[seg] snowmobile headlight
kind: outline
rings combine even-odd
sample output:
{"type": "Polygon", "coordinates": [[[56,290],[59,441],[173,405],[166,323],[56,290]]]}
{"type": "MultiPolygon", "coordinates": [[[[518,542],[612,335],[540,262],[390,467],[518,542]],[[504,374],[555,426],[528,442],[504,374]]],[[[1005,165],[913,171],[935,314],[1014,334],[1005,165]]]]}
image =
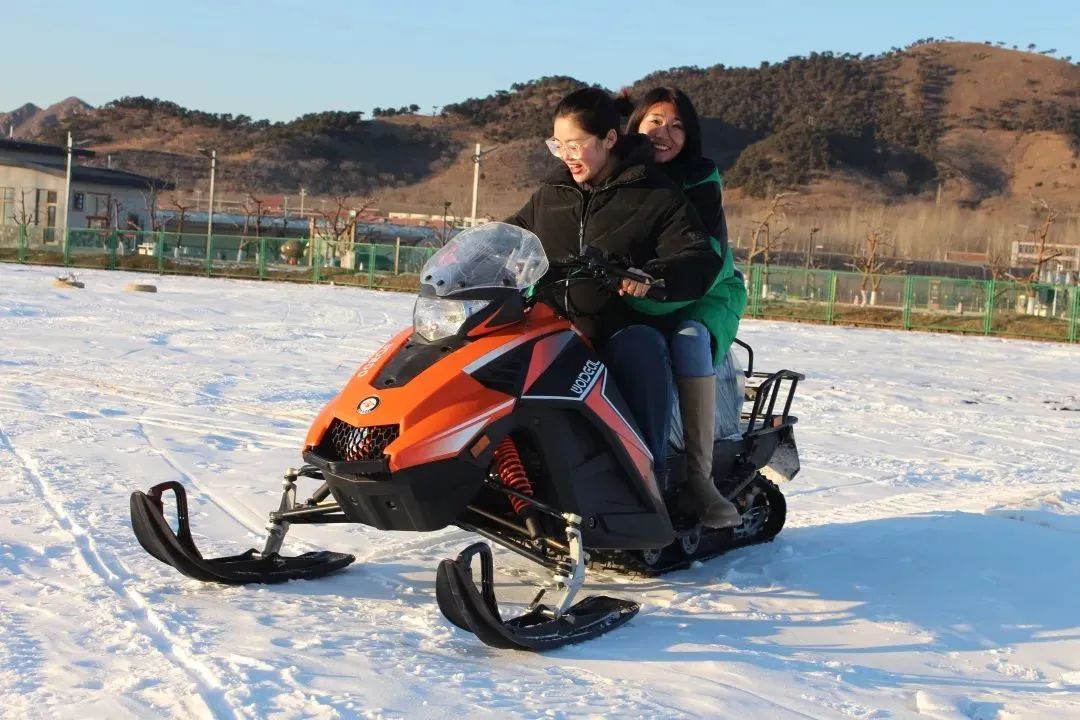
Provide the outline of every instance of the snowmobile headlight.
{"type": "Polygon", "coordinates": [[[456,300],[426,297],[418,297],[414,307],[413,322],[414,330],[427,340],[431,342],[455,335],[468,318],[488,305],[491,300],[456,300]]]}

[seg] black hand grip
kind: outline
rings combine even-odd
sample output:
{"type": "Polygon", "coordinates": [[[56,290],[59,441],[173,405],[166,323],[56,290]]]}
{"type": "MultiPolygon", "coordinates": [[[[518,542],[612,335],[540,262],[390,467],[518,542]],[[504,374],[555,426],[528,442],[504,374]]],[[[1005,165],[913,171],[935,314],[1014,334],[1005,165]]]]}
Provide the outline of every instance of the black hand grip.
{"type": "Polygon", "coordinates": [[[651,284],[645,295],[646,298],[658,301],[666,301],[668,297],[668,293],[663,281],[664,280],[659,280],[651,284]]]}

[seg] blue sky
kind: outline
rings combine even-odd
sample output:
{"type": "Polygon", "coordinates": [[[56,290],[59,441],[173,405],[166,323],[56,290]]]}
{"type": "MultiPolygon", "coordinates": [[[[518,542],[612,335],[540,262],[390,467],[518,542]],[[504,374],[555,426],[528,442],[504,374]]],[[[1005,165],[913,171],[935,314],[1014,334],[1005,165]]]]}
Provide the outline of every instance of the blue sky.
{"type": "Polygon", "coordinates": [[[928,36],[1037,46],[1080,61],[1080,2],[1059,0],[957,2],[920,0],[800,2],[761,0],[734,2],[699,0],[642,2],[591,0],[571,2],[355,0],[308,0],[302,3],[283,0],[188,0],[184,2],[11,0],[0,10],[1,112],[31,101],[43,107],[73,95],[96,105],[124,95],[156,96],[195,109],[282,120],[321,110],[360,110],[417,103],[424,108],[479,96],[545,75],[568,75],[616,89],[656,70],[685,65],[753,66],[815,51],[876,53],[928,36]]]}

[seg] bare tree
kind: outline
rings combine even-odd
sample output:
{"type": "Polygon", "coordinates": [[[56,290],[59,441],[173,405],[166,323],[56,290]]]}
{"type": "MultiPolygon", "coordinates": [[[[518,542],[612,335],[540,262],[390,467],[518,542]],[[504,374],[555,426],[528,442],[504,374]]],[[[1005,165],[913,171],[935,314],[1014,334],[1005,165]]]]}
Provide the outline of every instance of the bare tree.
{"type": "Polygon", "coordinates": [[[1048,239],[1051,230],[1059,214],[1058,210],[1047,203],[1045,199],[1032,197],[1032,210],[1037,220],[1037,224],[1019,226],[1024,232],[1024,242],[1029,243],[1033,246],[1034,264],[1031,270],[1026,276],[1016,277],[1010,275],[1011,279],[1026,285],[1026,314],[1036,314],[1038,303],[1038,292],[1034,285],[1042,280],[1044,268],[1049,262],[1062,254],[1060,250],[1053,250],[1049,245],[1048,239]]]}
{"type": "Polygon", "coordinates": [[[886,257],[886,251],[894,247],[888,230],[882,227],[872,225],[867,221],[864,240],[858,251],[847,265],[863,276],[859,288],[861,305],[876,305],[878,291],[884,275],[895,273],[898,269],[890,258],[886,257]]]}
{"type": "MultiPolygon", "coordinates": [[[[19,194],[15,199],[13,206],[9,208],[10,212],[9,218],[17,228],[18,238],[16,242],[17,247],[24,243],[28,243],[29,237],[29,226],[34,224],[34,214],[28,206],[26,198],[29,191],[22,189],[19,194]]],[[[4,218],[0,218],[0,234],[4,229],[4,218]]]]}
{"type": "Polygon", "coordinates": [[[987,262],[984,268],[989,271],[990,278],[995,281],[1014,279],[1010,273],[1010,260],[1008,255],[1002,250],[990,250],[987,254],[987,262]]]}
{"type": "Polygon", "coordinates": [[[25,232],[25,229],[34,223],[34,214],[28,207],[26,197],[30,191],[22,189],[16,200],[15,205],[10,216],[14,223],[25,232]]]}
{"type": "Polygon", "coordinates": [[[345,195],[337,195],[333,197],[329,209],[322,203],[319,210],[313,212],[314,218],[313,225],[314,235],[326,247],[326,257],[342,258],[351,249],[355,241],[357,217],[375,204],[375,199],[370,197],[352,201],[345,195]]]}
{"type": "Polygon", "coordinates": [[[444,246],[451,238],[457,225],[459,220],[456,214],[452,209],[452,203],[449,201],[444,201],[444,219],[441,225],[434,228],[434,238],[438,247],[444,246]]]}
{"type": "Polygon", "coordinates": [[[764,276],[761,296],[768,297],[768,274],[773,255],[783,249],[783,237],[790,229],[787,223],[787,211],[796,206],[792,199],[795,193],[777,193],[770,203],[763,218],[754,222],[758,223],[751,234],[751,244],[747,257],[747,266],[753,266],[759,256],[762,260],[764,276]],[[774,231],[774,225],[783,225],[778,230],[774,231]]]}
{"type": "Polygon", "coordinates": [[[191,210],[194,206],[189,204],[178,192],[171,197],[171,205],[178,213],[176,233],[181,236],[184,232],[186,216],[187,212],[191,210]]]}
{"type": "Polygon", "coordinates": [[[1062,254],[1061,251],[1053,251],[1048,246],[1048,240],[1049,234],[1059,214],[1058,209],[1051,207],[1043,198],[1032,198],[1033,212],[1039,221],[1037,225],[1019,225],[1021,229],[1025,231],[1025,241],[1030,243],[1034,246],[1035,264],[1028,276],[1021,281],[1031,283],[1039,282],[1043,274],[1043,269],[1045,265],[1062,254]]]}
{"type": "Polygon", "coordinates": [[[243,261],[246,246],[253,243],[259,245],[262,235],[262,224],[264,216],[264,209],[265,201],[250,193],[246,193],[241,205],[241,209],[245,216],[241,242],[237,252],[237,261],[243,261]],[[250,236],[253,230],[254,237],[250,236]]]}
{"type": "Polygon", "coordinates": [[[156,231],[161,230],[161,225],[157,215],[158,205],[158,198],[160,194],[161,187],[156,179],[152,178],[148,180],[146,189],[141,194],[143,198],[150,226],[149,230],[156,231]]]}

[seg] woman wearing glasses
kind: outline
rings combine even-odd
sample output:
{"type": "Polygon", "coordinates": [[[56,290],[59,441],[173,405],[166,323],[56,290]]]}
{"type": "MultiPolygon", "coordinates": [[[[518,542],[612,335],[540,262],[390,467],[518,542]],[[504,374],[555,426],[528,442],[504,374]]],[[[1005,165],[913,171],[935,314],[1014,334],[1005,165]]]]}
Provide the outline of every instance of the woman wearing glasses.
{"type": "MultiPolygon", "coordinates": [[[[580,253],[588,245],[664,281],[670,302],[688,302],[704,297],[723,268],[724,258],[713,250],[707,229],[677,186],[653,162],[653,147],[646,136],[620,134],[620,115],[612,97],[600,89],[584,88],[568,95],[556,107],[553,134],[547,146],[563,163],[508,222],[537,233],[549,258],[556,261],[580,253]]],[[[648,324],[619,297],[594,283],[569,281],[563,299],[565,312],[603,355],[652,452],[657,478],[665,475],[673,389],[671,363],[666,336],[648,324]]],[[[717,491],[709,474],[689,473],[697,501],[695,506],[704,524],[719,527],[731,524],[738,511],[717,491]]],[[[624,279],[618,294],[641,298],[649,290],[647,285],[624,279]]],[[[711,434],[708,444],[711,465],[711,434]]]]}

